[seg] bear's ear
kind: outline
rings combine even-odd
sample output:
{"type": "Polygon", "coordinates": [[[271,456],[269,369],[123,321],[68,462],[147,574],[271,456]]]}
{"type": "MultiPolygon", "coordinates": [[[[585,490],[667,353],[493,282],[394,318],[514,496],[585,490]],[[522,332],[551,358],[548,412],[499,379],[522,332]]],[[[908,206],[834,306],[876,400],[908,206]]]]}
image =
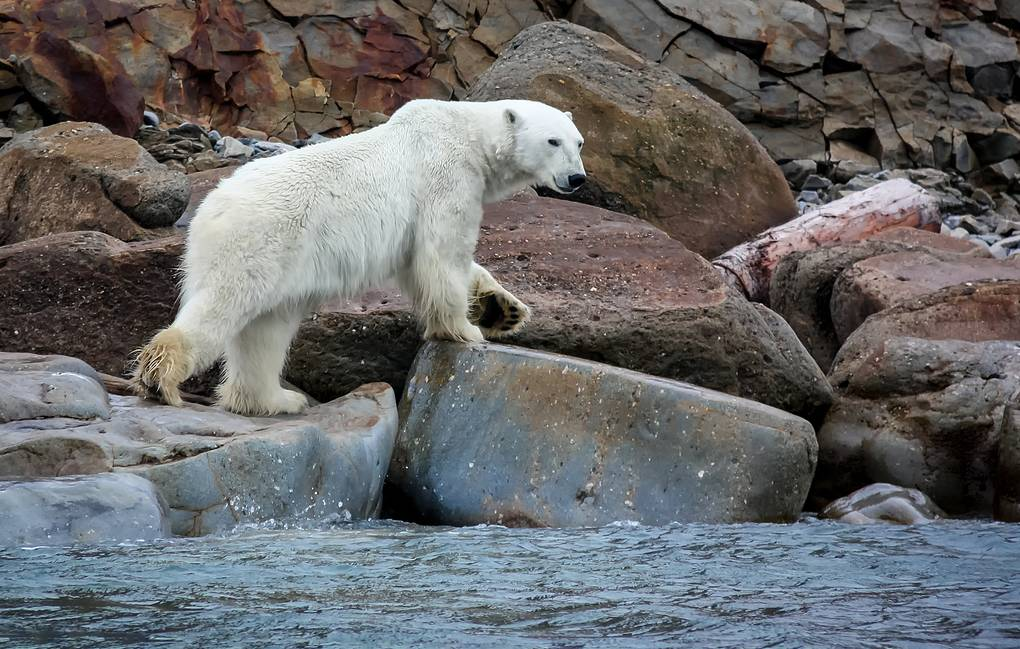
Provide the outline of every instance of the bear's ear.
{"type": "Polygon", "coordinates": [[[565,114],[571,121],[573,121],[573,117],[572,112],[568,111],[566,111],[565,114]]]}
{"type": "Polygon", "coordinates": [[[519,115],[512,109],[507,108],[504,112],[504,117],[508,125],[515,126],[519,123],[520,119],[519,115]]]}

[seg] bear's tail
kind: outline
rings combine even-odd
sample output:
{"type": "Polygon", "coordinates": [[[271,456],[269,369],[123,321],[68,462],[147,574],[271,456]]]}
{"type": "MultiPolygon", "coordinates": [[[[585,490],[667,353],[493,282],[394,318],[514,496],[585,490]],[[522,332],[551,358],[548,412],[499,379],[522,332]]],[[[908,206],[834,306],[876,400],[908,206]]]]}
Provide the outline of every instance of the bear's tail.
{"type": "Polygon", "coordinates": [[[135,368],[131,381],[133,389],[138,396],[145,398],[155,398],[169,405],[178,407],[184,404],[178,386],[191,375],[195,365],[191,347],[182,331],[172,326],[157,333],[149,343],[138,352],[135,368]]]}

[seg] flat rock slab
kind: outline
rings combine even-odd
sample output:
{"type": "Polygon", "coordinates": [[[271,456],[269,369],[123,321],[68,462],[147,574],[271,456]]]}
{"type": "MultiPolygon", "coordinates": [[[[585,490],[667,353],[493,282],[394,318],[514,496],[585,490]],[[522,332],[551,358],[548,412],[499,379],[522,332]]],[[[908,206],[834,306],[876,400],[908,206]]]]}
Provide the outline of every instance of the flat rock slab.
{"type": "Polygon", "coordinates": [[[50,545],[56,546],[83,543],[97,543],[134,540],[152,540],[168,536],[170,528],[165,505],[151,482],[135,475],[106,473],[68,478],[0,482],[0,547],[50,545]]]}
{"type": "Polygon", "coordinates": [[[940,259],[926,252],[905,252],[877,256],[857,262],[842,272],[834,284],[830,306],[833,324],[839,339],[843,341],[871,315],[888,308],[951,286],[990,279],[1020,281],[1020,265],[993,259],[966,257],[940,259]]]}
{"type": "Polygon", "coordinates": [[[401,504],[426,522],[461,525],[495,523],[513,526],[592,526],[628,519],[648,524],[683,522],[792,521],[800,513],[815,468],[817,445],[809,422],[771,407],[691,385],[665,380],[579,359],[493,344],[467,345],[431,343],[424,346],[413,367],[401,409],[401,428],[388,480],[404,500],[401,504]]]}
{"type": "Polygon", "coordinates": [[[61,356],[39,356],[31,354],[0,353],[0,424],[12,421],[51,417],[64,417],[76,419],[107,418],[110,413],[109,401],[97,374],[93,368],[78,359],[61,356]]]}
{"type": "MultiPolygon", "coordinates": [[[[828,382],[787,324],[766,308],[752,303],[730,291],[712,265],[654,227],[633,217],[569,201],[523,195],[487,208],[475,257],[509,290],[533,308],[533,321],[511,341],[520,346],[580,357],[662,377],[692,383],[765,403],[812,420],[820,420],[832,399],[828,382]]],[[[302,326],[290,357],[287,379],[323,400],[370,380],[385,380],[399,392],[420,342],[406,299],[395,291],[377,291],[360,300],[326,307],[302,326]]]]}
{"type": "MultiPolygon", "coordinates": [[[[199,535],[234,527],[237,523],[333,516],[363,518],[377,515],[381,502],[382,486],[397,430],[396,406],[392,390],[385,384],[365,385],[343,398],[311,408],[299,417],[245,418],[214,408],[190,404],[182,408],[167,407],[133,397],[108,396],[99,382],[83,373],[74,375],[81,395],[98,395],[106,409],[88,413],[79,408],[0,422],[0,478],[50,477],[84,473],[127,472],[150,479],[166,501],[174,534],[199,535]]],[[[0,405],[12,396],[2,391],[7,385],[49,386],[67,374],[23,370],[5,371],[4,367],[62,367],[75,359],[44,357],[0,353],[0,405]]]]}

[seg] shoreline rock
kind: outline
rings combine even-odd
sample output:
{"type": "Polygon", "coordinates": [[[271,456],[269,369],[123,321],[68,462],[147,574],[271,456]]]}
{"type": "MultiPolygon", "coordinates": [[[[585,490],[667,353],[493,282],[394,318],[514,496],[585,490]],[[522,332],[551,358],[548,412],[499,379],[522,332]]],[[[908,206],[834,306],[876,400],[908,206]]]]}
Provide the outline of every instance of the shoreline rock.
{"type": "Polygon", "coordinates": [[[697,387],[573,358],[493,344],[471,346],[429,342],[418,354],[401,407],[401,428],[387,481],[421,520],[440,524],[469,525],[485,523],[532,527],[593,526],[626,519],[654,525],[682,522],[794,521],[800,512],[814,471],[817,445],[809,422],[765,405],[697,387]]]}

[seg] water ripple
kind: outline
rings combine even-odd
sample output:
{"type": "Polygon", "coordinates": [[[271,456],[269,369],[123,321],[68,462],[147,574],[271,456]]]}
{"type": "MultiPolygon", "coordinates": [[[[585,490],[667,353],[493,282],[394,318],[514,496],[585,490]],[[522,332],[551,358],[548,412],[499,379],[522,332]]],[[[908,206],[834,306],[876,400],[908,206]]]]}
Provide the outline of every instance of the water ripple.
{"type": "Polygon", "coordinates": [[[962,520],[919,527],[856,527],[815,521],[789,525],[677,525],[652,528],[625,523],[587,530],[515,530],[494,526],[431,528],[385,521],[291,528],[249,527],[216,537],[100,547],[0,549],[0,647],[395,647],[609,647],[923,647],[1020,647],[1020,526],[962,520]]]}

